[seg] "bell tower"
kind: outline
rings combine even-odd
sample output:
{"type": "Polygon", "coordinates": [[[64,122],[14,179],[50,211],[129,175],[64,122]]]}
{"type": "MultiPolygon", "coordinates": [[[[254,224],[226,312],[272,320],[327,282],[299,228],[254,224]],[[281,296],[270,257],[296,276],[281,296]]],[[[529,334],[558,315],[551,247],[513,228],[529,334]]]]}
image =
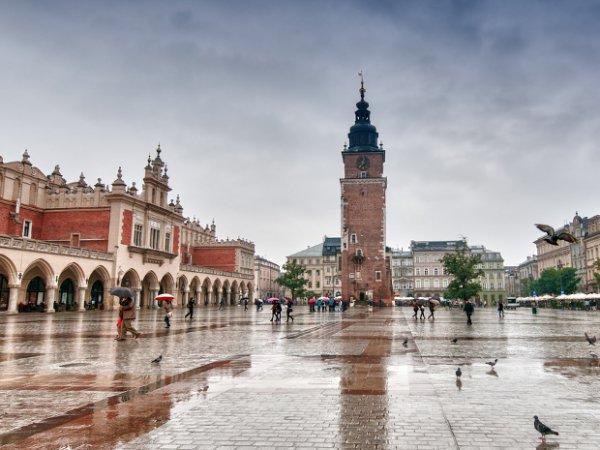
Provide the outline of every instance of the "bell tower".
{"type": "Polygon", "coordinates": [[[378,132],[370,120],[369,104],[365,100],[365,92],[364,81],[361,74],[360,101],[356,104],[355,121],[348,135],[349,143],[342,152],[344,167],[344,178],[340,179],[341,191],[341,262],[342,296],[346,298],[354,297],[355,299],[391,302],[391,278],[385,255],[386,239],[386,195],[387,179],[383,175],[383,168],[385,160],[385,152],[382,144],[378,144],[378,132]]]}

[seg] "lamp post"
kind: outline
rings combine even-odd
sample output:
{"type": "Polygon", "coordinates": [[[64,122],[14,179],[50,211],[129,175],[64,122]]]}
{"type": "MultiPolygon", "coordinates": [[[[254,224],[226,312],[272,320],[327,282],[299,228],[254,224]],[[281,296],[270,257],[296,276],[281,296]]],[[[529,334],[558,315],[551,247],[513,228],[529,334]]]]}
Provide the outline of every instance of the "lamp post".
{"type": "Polygon", "coordinates": [[[560,290],[561,290],[560,295],[564,294],[562,276],[562,270],[564,266],[563,265],[562,261],[559,259],[557,263],[557,268],[559,272],[560,290]]]}

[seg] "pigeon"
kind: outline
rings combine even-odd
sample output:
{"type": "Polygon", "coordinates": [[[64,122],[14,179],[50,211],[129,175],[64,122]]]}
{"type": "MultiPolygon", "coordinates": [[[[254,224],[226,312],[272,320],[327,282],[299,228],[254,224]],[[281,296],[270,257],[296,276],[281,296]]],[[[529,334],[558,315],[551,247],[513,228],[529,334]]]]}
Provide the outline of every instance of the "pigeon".
{"type": "Polygon", "coordinates": [[[592,359],[597,361],[598,359],[598,355],[595,353],[594,352],[590,352],[590,355],[592,359]]]}
{"type": "Polygon", "coordinates": [[[597,339],[596,336],[594,336],[590,337],[587,333],[586,331],[585,333],[584,333],[587,340],[590,345],[595,345],[597,339]]]}
{"type": "Polygon", "coordinates": [[[495,366],[498,361],[497,357],[494,361],[490,361],[485,363],[490,366],[492,369],[493,370],[495,366]]]}
{"type": "Polygon", "coordinates": [[[537,431],[541,433],[542,437],[541,438],[544,443],[546,442],[545,436],[549,434],[559,435],[559,433],[554,431],[547,426],[541,422],[539,420],[537,415],[535,415],[534,418],[534,427],[537,431]]]}
{"type": "Polygon", "coordinates": [[[405,347],[407,347],[408,343],[408,339],[406,338],[403,342],[403,344],[401,344],[405,347]]]}
{"type": "Polygon", "coordinates": [[[454,344],[456,344],[458,342],[458,338],[454,338],[450,341],[454,344]]]}
{"type": "Polygon", "coordinates": [[[572,243],[577,242],[577,238],[574,237],[570,232],[564,231],[557,233],[551,226],[543,224],[535,224],[536,227],[547,234],[547,236],[544,236],[542,239],[552,245],[558,246],[558,240],[563,240],[572,243]]]}
{"type": "Polygon", "coordinates": [[[151,363],[155,363],[156,364],[160,363],[162,359],[162,355],[159,355],[158,357],[151,361],[151,363]]]}
{"type": "Polygon", "coordinates": [[[462,375],[462,371],[461,371],[460,367],[458,367],[455,373],[457,378],[460,379],[461,375],[462,375]]]}

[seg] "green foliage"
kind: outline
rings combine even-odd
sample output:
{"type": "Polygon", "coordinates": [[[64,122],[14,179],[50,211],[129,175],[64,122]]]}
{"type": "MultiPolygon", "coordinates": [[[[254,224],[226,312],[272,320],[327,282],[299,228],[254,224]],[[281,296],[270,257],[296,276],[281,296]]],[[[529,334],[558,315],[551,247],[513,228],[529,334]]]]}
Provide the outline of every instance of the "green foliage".
{"type": "Polygon", "coordinates": [[[596,281],[597,287],[598,288],[600,288],[600,258],[597,258],[595,262],[594,261],[594,266],[593,266],[595,270],[594,269],[593,275],[596,281]]]}
{"type": "Polygon", "coordinates": [[[311,290],[306,290],[302,296],[303,297],[309,298],[309,299],[313,297],[317,297],[318,296],[315,292],[311,290]]]}
{"type": "Polygon", "coordinates": [[[446,298],[455,298],[467,300],[477,295],[481,289],[481,285],[476,279],[484,274],[483,270],[477,267],[481,263],[481,259],[479,255],[470,255],[465,248],[461,248],[452,253],[447,253],[441,260],[447,273],[455,277],[449,284],[444,294],[446,298]]]}
{"type": "Polygon", "coordinates": [[[576,269],[569,267],[558,270],[552,267],[541,272],[539,279],[533,281],[531,291],[535,290],[538,295],[550,294],[551,295],[559,295],[562,290],[566,294],[571,294],[577,292],[577,288],[581,279],[576,274],[576,269]]]}
{"type": "Polygon", "coordinates": [[[276,281],[279,285],[290,289],[292,299],[296,299],[297,297],[301,297],[305,295],[304,287],[309,281],[303,277],[306,271],[305,267],[292,261],[291,261],[284,264],[282,268],[284,272],[276,281]]]}

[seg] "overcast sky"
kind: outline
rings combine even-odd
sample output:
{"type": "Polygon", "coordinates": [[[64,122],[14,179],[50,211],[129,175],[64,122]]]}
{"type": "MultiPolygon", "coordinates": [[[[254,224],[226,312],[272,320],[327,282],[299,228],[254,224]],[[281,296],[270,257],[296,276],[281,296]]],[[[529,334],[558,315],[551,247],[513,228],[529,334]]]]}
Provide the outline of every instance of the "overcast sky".
{"type": "Polygon", "coordinates": [[[536,251],[533,242],[540,234],[533,224],[540,221],[559,228],[577,212],[588,218],[600,212],[597,178],[600,160],[600,1],[521,0],[307,1],[7,1],[0,2],[0,155],[7,161],[19,160],[26,147],[33,163],[48,175],[58,163],[67,182],[76,181],[82,171],[88,183],[115,181],[118,166],[122,166],[124,181],[141,186],[146,159],[160,141],[174,196],[180,194],[185,216],[198,218],[204,225],[215,219],[219,238],[246,238],[256,243],[256,253],[282,265],[286,256],[321,242],[324,235],[340,236],[340,178],[344,175],[341,153],[359,98],[359,71],[363,70],[371,116],[386,150],[388,246],[409,248],[411,240],[454,240],[466,236],[469,243],[501,252],[507,265],[519,264],[536,251]]]}

